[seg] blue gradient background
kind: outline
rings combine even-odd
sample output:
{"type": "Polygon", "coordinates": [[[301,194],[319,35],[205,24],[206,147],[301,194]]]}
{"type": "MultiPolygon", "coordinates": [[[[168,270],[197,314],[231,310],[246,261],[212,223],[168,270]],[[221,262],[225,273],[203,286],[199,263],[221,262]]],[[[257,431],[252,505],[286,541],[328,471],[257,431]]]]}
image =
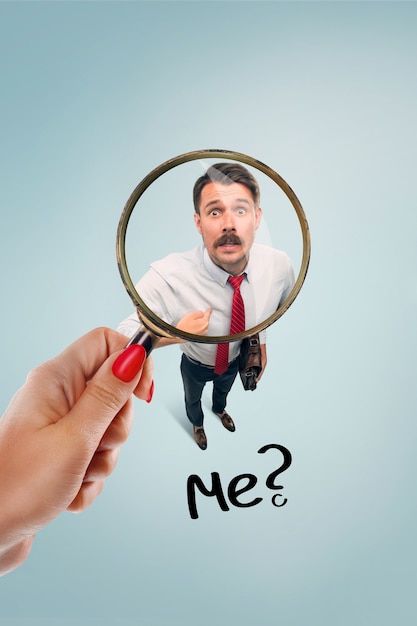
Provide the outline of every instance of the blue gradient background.
{"type": "MultiPolygon", "coordinates": [[[[269,363],[260,389],[251,395],[234,386],[228,406],[237,423],[237,432],[230,436],[207,412],[208,450],[203,454],[192,441],[184,419],[177,347],[155,352],[155,398],[150,406],[137,402],[135,428],[100,499],[82,516],[63,515],[38,535],[28,562],[0,581],[0,622],[12,626],[134,625],[169,626],[213,625],[360,626],[415,623],[416,544],[415,421],[416,211],[417,4],[406,2],[173,2],[21,2],[0,4],[1,130],[1,201],[2,370],[1,411],[30,368],[55,354],[78,336],[99,324],[113,327],[132,309],[117,272],[113,242],[120,212],[134,185],[157,164],[183,152],[204,148],[226,148],[250,154],[276,169],[297,192],[309,219],[312,236],[312,260],[306,284],[291,309],[268,333],[269,363]],[[255,507],[221,512],[214,500],[199,498],[200,519],[190,520],[185,491],[187,476],[195,472],[207,482],[212,471],[218,471],[225,486],[237,473],[252,472],[259,478],[253,493],[264,500],[255,507]],[[280,443],[292,450],[293,464],[280,478],[288,504],[275,509],[264,480],[280,463],[279,453],[256,454],[260,446],[280,443]]],[[[155,216],[156,228],[177,205],[174,199],[155,216]]],[[[166,236],[176,249],[176,232],[166,236]]]]}

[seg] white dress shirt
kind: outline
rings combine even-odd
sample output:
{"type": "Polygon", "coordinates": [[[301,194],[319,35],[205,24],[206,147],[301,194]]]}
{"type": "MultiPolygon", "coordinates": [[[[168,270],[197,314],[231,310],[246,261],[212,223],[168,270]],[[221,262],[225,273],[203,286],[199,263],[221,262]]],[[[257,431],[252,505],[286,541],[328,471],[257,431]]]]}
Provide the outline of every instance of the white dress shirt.
{"type": "MultiPolygon", "coordinates": [[[[233,288],[227,281],[229,274],[211,261],[205,246],[201,245],[185,253],[173,253],[161,260],[152,263],[149,270],[136,286],[137,292],[148,307],[164,321],[174,326],[187,314],[193,311],[203,311],[212,308],[209,324],[208,335],[221,336],[229,334],[233,293],[233,288]]],[[[291,261],[286,253],[264,245],[253,244],[244,272],[246,276],[242,283],[240,290],[244,301],[246,328],[252,328],[272,315],[288,296],[294,284],[294,270],[291,261]]],[[[189,357],[207,365],[214,366],[218,344],[207,344],[195,342],[186,342],[179,344],[182,351],[189,357]]],[[[135,334],[139,326],[138,314],[134,313],[118,325],[118,331],[130,337],[135,334]]],[[[229,347],[229,362],[238,356],[240,342],[230,342],[229,347]]],[[[260,335],[261,343],[265,343],[265,330],[260,335]]]]}

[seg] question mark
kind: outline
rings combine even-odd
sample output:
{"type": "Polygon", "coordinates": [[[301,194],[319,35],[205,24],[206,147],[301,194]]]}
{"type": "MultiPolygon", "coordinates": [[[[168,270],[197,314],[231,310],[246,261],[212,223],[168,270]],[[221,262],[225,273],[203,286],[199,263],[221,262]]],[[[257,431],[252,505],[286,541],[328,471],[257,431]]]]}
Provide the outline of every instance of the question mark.
{"type": "MultiPolygon", "coordinates": [[[[273,490],[283,489],[283,485],[276,485],[274,481],[277,476],[285,471],[291,465],[292,461],[292,456],[289,450],[285,447],[281,445],[277,444],[269,444],[259,448],[258,453],[264,454],[268,450],[272,448],[277,449],[282,453],[283,457],[283,462],[280,467],[269,475],[266,480],[266,486],[273,490]]],[[[284,501],[280,504],[276,504],[276,499],[278,496],[282,496],[282,494],[275,494],[272,498],[272,504],[277,507],[281,507],[285,505],[288,499],[284,497],[284,501]]]]}

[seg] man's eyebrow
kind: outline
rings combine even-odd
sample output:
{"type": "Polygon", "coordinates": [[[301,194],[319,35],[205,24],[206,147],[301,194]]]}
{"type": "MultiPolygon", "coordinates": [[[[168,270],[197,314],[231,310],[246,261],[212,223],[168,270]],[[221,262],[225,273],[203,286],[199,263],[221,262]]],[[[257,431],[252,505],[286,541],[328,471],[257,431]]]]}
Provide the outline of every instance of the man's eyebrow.
{"type": "MultiPolygon", "coordinates": [[[[208,202],[204,205],[203,209],[209,208],[214,205],[221,204],[223,204],[223,202],[219,197],[208,202]]],[[[234,203],[243,203],[248,204],[250,207],[251,205],[250,201],[246,198],[237,198],[234,203]]]]}

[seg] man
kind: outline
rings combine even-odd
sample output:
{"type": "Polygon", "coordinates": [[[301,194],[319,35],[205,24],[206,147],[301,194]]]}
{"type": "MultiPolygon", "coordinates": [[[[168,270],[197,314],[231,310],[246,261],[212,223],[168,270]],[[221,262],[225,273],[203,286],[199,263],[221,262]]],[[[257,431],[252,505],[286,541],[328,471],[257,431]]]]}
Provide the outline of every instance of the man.
{"type": "MultiPolygon", "coordinates": [[[[143,301],[164,321],[191,333],[218,336],[233,334],[255,326],[273,314],[288,296],[294,284],[294,273],[291,261],[284,252],[254,243],[255,234],[261,220],[260,195],[258,183],[251,173],[242,165],[232,162],[213,165],[196,181],[193,192],[195,225],[203,240],[200,246],[188,252],[170,254],[166,258],[151,264],[151,268],[138,284],[136,288],[143,301]]],[[[236,429],[232,418],[226,411],[226,399],[238,372],[240,342],[220,345],[162,339],[159,345],[178,342],[182,350],[181,371],[184,387],[186,414],[192,424],[196,443],[203,451],[208,446],[203,424],[204,419],[201,403],[203,388],[207,382],[213,381],[212,409],[227,430],[232,432],[236,429]]],[[[134,314],[119,325],[118,331],[132,337],[140,322],[134,314]]],[[[259,383],[267,362],[264,331],[260,336],[262,359],[262,369],[257,379],[259,383]]]]}

